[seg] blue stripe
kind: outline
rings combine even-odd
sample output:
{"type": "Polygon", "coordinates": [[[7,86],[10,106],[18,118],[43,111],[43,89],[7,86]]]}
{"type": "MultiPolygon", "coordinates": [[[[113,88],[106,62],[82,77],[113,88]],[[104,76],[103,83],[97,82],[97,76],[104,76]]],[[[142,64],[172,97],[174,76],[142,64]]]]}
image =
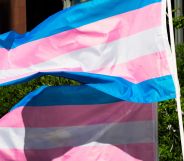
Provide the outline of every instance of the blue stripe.
{"type": "MultiPolygon", "coordinates": [[[[91,87],[118,99],[124,100],[132,102],[143,103],[152,103],[161,101],[171,99],[176,97],[175,92],[175,88],[173,80],[171,75],[169,75],[161,77],[148,80],[145,81],[137,84],[132,83],[124,79],[118,77],[114,77],[102,75],[86,73],[62,72],[48,72],[46,73],[41,73],[34,75],[30,77],[24,78],[20,80],[17,80],[13,82],[9,82],[9,84],[12,84],[19,83],[22,81],[27,81],[36,77],[44,75],[49,75],[60,76],[72,79],[80,82],[85,84],[90,87],[91,87]]],[[[40,98],[41,101],[38,102],[37,105],[41,106],[52,105],[58,105],[62,104],[63,100],[58,99],[58,101],[54,101],[49,99],[49,97],[43,97],[43,99],[40,98]]],[[[87,98],[85,104],[93,104],[92,100],[87,98]]],[[[29,103],[30,106],[34,106],[35,104],[36,103],[29,103]]],[[[67,93],[67,89],[63,91],[67,93]]],[[[108,103],[106,102],[101,102],[104,103],[108,103]]],[[[64,89],[67,87],[63,87],[64,89]]],[[[81,102],[78,103],[81,104],[81,102]]],[[[95,95],[94,98],[96,97],[95,95]]],[[[64,104],[66,103],[65,101],[64,104]]]]}
{"type": "Polygon", "coordinates": [[[15,39],[19,39],[23,38],[24,39],[26,34],[19,34],[14,31],[11,31],[0,35],[0,48],[10,49],[13,44],[15,40],[15,39]]]}
{"type": "Polygon", "coordinates": [[[34,91],[29,94],[22,100],[10,110],[23,106],[45,106],[64,105],[88,105],[101,104],[105,104],[117,102],[121,101],[123,101],[110,95],[106,94],[87,85],[82,85],[78,86],[49,86],[43,86],[34,91]],[[71,99],[72,95],[75,99],[71,99]]]}
{"type": "Polygon", "coordinates": [[[154,3],[161,2],[161,0],[93,0],[88,2],[78,5],[72,7],[59,12],[50,17],[30,32],[27,33],[23,35],[18,35],[17,33],[18,38],[14,35],[10,36],[9,37],[8,39],[3,36],[0,35],[0,47],[1,47],[9,49],[14,48],[26,43],[46,37],[69,30],[91,23],[116,15],[124,13],[138,9],[154,3]],[[9,43],[9,38],[12,43],[9,43]],[[4,40],[5,38],[4,43],[3,42],[3,38],[4,40]]]}

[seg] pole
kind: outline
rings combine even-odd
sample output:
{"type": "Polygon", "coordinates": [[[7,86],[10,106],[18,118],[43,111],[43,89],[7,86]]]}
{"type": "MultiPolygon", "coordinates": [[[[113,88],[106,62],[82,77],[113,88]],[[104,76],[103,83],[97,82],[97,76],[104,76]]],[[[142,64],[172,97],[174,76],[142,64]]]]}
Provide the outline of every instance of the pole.
{"type": "Polygon", "coordinates": [[[63,6],[64,10],[66,8],[72,7],[70,6],[72,5],[70,0],[63,0],[64,8],[63,6]]]}
{"type": "MultiPolygon", "coordinates": [[[[182,151],[183,161],[184,161],[184,131],[183,127],[182,112],[181,106],[180,93],[180,88],[178,78],[177,71],[177,67],[175,70],[174,80],[175,78],[176,92],[176,96],[177,110],[178,114],[179,126],[181,142],[182,151]]],[[[175,48],[174,33],[173,24],[172,13],[171,0],[167,0],[168,13],[169,21],[169,29],[170,35],[171,49],[173,54],[175,54],[175,63],[176,61],[176,52],[175,48]]]]}
{"type": "MultiPolygon", "coordinates": [[[[180,17],[178,16],[183,16],[183,3],[184,5],[183,0],[174,0],[174,3],[176,10],[174,14],[176,15],[174,16],[180,17]]],[[[184,38],[183,33],[184,35],[183,29],[175,29],[175,43],[178,44],[183,43],[184,38]]]]}
{"type": "Polygon", "coordinates": [[[12,18],[11,27],[12,29],[19,33],[25,33],[26,31],[26,0],[11,0],[11,20],[12,18]]]}

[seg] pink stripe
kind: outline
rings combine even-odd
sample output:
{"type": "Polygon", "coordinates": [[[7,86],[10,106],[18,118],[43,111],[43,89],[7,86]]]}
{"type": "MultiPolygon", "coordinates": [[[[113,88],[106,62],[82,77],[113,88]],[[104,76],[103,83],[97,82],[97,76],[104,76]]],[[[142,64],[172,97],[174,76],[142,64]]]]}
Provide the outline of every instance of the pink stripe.
{"type": "Polygon", "coordinates": [[[48,37],[25,44],[18,47],[7,52],[7,54],[0,54],[0,60],[6,62],[5,64],[0,63],[0,69],[8,69],[23,68],[40,63],[44,62],[61,55],[84,48],[92,47],[92,46],[104,43],[112,42],[112,41],[129,36],[142,31],[161,25],[161,3],[155,3],[144,8],[123,14],[122,14],[90,24],[86,25],[85,26],[68,31],[48,37]]]}
{"type": "MultiPolygon", "coordinates": [[[[147,80],[160,77],[163,76],[168,75],[171,73],[169,67],[167,59],[167,56],[165,52],[158,52],[160,53],[155,53],[140,57],[127,63],[121,64],[115,66],[103,68],[92,71],[85,71],[88,72],[98,74],[110,75],[113,76],[118,76],[127,80],[133,83],[138,83],[147,80]]],[[[83,71],[82,68],[78,67],[80,68],[58,68],[51,71],[66,71],[81,72],[83,71]]],[[[36,72],[32,73],[29,73],[20,75],[20,76],[8,78],[1,80],[0,82],[6,82],[28,76],[32,74],[35,74],[36,72]]],[[[41,71],[44,72],[49,72],[49,70],[45,71],[41,71]]]]}
{"type": "Polygon", "coordinates": [[[0,48],[0,55],[2,55],[6,53],[7,53],[7,49],[3,48],[0,48]]]}
{"type": "Polygon", "coordinates": [[[122,64],[107,68],[97,69],[99,70],[92,71],[92,73],[96,73],[114,76],[118,76],[127,80],[134,83],[138,83],[146,80],[163,76],[171,74],[170,73],[170,71],[167,59],[166,53],[164,52],[159,52],[161,53],[156,53],[140,57],[131,61],[130,61],[127,63],[122,64]]]}
{"type": "Polygon", "coordinates": [[[7,62],[9,53],[7,52],[9,51],[3,48],[0,48],[0,70],[2,68],[3,70],[3,67],[9,66],[9,62],[7,62]]]}
{"type": "Polygon", "coordinates": [[[109,161],[139,161],[137,160],[146,161],[154,161],[156,160],[156,156],[155,152],[156,152],[155,144],[151,143],[145,143],[141,144],[137,144],[119,145],[106,145],[94,146],[74,147],[76,148],[69,147],[52,149],[38,150],[26,150],[8,149],[6,150],[0,149],[0,158],[4,160],[10,160],[15,161],[13,160],[23,161],[27,160],[34,161],[87,161],[102,161],[100,160],[109,161]]]}
{"type": "Polygon", "coordinates": [[[12,149],[0,149],[0,159],[2,159],[2,161],[27,161],[25,160],[30,161],[26,159],[29,159],[27,158],[26,158],[24,150],[12,149]]]}
{"type": "Polygon", "coordinates": [[[12,111],[3,117],[0,121],[0,127],[35,127],[33,128],[42,127],[54,127],[65,126],[90,125],[104,123],[116,123],[121,122],[140,121],[153,120],[154,113],[155,111],[153,107],[150,107],[150,104],[144,104],[146,105],[139,104],[135,104],[126,102],[120,102],[116,103],[109,104],[89,105],[76,105],[60,106],[28,107],[20,107],[12,111]]]}

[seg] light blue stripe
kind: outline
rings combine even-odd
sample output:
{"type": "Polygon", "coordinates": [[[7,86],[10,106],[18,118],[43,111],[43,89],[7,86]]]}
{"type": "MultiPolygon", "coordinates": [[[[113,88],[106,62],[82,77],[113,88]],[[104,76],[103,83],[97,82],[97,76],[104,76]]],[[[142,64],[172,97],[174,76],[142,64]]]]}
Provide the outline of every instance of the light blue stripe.
{"type": "Polygon", "coordinates": [[[4,35],[0,35],[0,47],[3,48],[8,48],[6,49],[14,48],[23,44],[36,40],[43,38],[75,28],[91,23],[95,22],[99,20],[123,13],[124,13],[144,7],[151,4],[161,2],[161,0],[91,0],[91,1],[78,5],[72,7],[59,12],[50,17],[39,25],[34,29],[30,32],[27,33],[23,35],[12,33],[5,38],[4,35]]]}
{"type": "MultiPolygon", "coordinates": [[[[76,80],[80,82],[85,84],[90,87],[94,88],[93,92],[97,90],[101,91],[101,92],[106,94],[107,98],[106,100],[104,95],[104,98],[101,103],[109,103],[105,101],[111,100],[111,102],[118,101],[119,99],[128,101],[132,102],[143,103],[152,103],[170,99],[175,98],[175,89],[172,77],[171,75],[161,77],[152,79],[136,84],[130,82],[124,79],[118,77],[114,77],[102,75],[85,73],[60,72],[51,72],[47,73],[40,73],[31,77],[24,78],[24,80],[17,80],[13,82],[9,82],[9,84],[17,83],[21,81],[27,81],[31,79],[35,78],[42,75],[49,75],[60,76],[76,80]],[[111,97],[111,99],[108,98],[111,97]]],[[[43,97],[39,98],[40,101],[34,101],[27,103],[30,106],[37,106],[62,105],[71,104],[70,100],[66,98],[59,98],[59,92],[57,96],[56,94],[53,98],[43,94],[43,97]]],[[[77,100],[79,102],[74,102],[74,104],[92,104],[96,103],[96,93],[90,100],[89,98],[80,100],[80,96],[77,100]]],[[[66,91],[68,87],[64,87],[60,86],[56,91],[61,91],[62,95],[71,91],[66,91]]],[[[70,89],[79,91],[81,87],[70,87],[70,89]]],[[[18,106],[22,106],[19,103],[18,106]]],[[[52,88],[55,90],[55,87],[52,88]]],[[[100,102],[97,103],[100,104],[100,102]]],[[[45,90],[48,88],[44,89],[45,90]]]]}
{"type": "Polygon", "coordinates": [[[64,105],[88,105],[101,104],[105,104],[117,102],[121,101],[123,101],[110,95],[106,94],[87,85],[81,85],[79,86],[43,86],[34,91],[30,93],[22,100],[11,109],[12,110],[18,107],[25,106],[45,106],[64,105]],[[71,99],[72,95],[76,99],[71,99]]]}

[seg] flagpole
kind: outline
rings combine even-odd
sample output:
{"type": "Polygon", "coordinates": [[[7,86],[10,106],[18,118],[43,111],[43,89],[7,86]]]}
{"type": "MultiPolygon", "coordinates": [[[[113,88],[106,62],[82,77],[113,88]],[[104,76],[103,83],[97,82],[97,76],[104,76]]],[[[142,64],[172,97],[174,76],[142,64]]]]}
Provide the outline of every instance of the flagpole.
{"type": "MultiPolygon", "coordinates": [[[[179,80],[178,82],[177,68],[176,68],[174,77],[176,85],[176,98],[177,108],[179,124],[179,128],[181,141],[182,151],[183,161],[184,161],[184,133],[183,124],[182,115],[181,102],[180,98],[181,96],[180,91],[179,80]]],[[[173,54],[175,54],[175,62],[176,60],[176,55],[175,44],[174,35],[173,22],[172,13],[171,0],[167,0],[168,13],[169,23],[170,40],[171,44],[171,49],[173,54]]]]}

